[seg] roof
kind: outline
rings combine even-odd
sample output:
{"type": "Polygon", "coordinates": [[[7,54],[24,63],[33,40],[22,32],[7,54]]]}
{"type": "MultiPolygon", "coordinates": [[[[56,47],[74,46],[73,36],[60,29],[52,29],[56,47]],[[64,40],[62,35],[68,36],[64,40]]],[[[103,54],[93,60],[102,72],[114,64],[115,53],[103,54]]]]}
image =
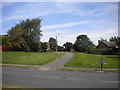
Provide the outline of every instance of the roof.
{"type": "Polygon", "coordinates": [[[103,43],[110,47],[114,46],[118,46],[117,45],[116,43],[112,41],[110,42],[106,41],[102,41],[103,43]]]}

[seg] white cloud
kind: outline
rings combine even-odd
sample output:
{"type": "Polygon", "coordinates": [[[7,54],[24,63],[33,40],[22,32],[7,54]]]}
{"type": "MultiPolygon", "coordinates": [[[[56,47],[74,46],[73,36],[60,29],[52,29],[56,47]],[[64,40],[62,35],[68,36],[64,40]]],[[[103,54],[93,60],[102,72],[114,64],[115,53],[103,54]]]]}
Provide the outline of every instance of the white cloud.
{"type": "MultiPolygon", "coordinates": [[[[42,3],[26,3],[22,5],[17,7],[16,9],[15,7],[13,11],[12,9],[9,16],[10,17],[6,16],[7,17],[3,16],[3,22],[6,22],[12,20],[27,18],[39,17],[48,15],[57,13],[58,14],[68,13],[70,14],[84,16],[97,16],[95,17],[102,16],[108,16],[106,15],[110,16],[116,9],[117,12],[117,5],[107,5],[103,7],[99,8],[89,9],[91,10],[85,10],[82,8],[82,4],[83,4],[84,7],[84,4],[83,3],[78,3],[72,2],[73,3],[66,2],[68,3],[63,2],[57,3],[58,2],[54,3],[56,2],[49,4],[51,3],[40,2],[42,3]]],[[[15,4],[13,3],[4,3],[3,6],[6,6],[10,4],[15,4]]]]}
{"type": "Polygon", "coordinates": [[[88,21],[78,21],[80,22],[75,22],[62,24],[50,25],[41,27],[42,30],[54,29],[67,27],[71,27],[79,25],[88,23],[88,21]]]}
{"type": "Polygon", "coordinates": [[[47,3],[28,3],[26,4],[21,5],[23,6],[18,6],[18,7],[11,11],[9,17],[7,16],[8,17],[3,16],[3,22],[6,22],[12,20],[27,18],[31,18],[43,16],[47,15],[51,13],[52,13],[52,9],[53,8],[49,9],[46,7],[51,7],[51,5],[47,5],[47,3]]]}

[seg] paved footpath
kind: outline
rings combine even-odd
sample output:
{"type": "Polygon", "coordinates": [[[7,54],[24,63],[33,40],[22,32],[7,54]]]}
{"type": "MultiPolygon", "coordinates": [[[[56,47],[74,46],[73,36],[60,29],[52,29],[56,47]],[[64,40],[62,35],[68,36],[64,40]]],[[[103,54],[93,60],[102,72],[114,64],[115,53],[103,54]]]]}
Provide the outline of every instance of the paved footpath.
{"type": "Polygon", "coordinates": [[[59,68],[64,67],[64,66],[73,56],[73,54],[72,53],[68,53],[63,56],[59,58],[58,58],[50,63],[42,66],[41,65],[39,69],[42,70],[47,70],[52,69],[53,70],[59,68]]]}

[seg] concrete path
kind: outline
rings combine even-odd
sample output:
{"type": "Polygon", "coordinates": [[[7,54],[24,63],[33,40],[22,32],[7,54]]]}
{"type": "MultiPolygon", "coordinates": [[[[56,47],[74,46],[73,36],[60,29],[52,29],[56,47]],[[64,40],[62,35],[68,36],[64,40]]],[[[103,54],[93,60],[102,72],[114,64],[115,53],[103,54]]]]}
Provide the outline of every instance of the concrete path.
{"type": "Polygon", "coordinates": [[[72,53],[68,53],[63,56],[59,58],[58,58],[52,62],[48,64],[42,66],[41,65],[39,69],[42,70],[47,70],[52,69],[53,70],[59,68],[64,67],[64,66],[73,56],[73,54],[72,53]]]}

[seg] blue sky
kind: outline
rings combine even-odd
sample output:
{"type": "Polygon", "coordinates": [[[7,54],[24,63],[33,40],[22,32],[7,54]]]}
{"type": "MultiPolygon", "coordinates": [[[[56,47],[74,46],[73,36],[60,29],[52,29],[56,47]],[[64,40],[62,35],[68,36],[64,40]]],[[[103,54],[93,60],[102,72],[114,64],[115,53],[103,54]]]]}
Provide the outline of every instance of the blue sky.
{"type": "Polygon", "coordinates": [[[55,39],[55,35],[58,33],[60,33],[60,35],[58,37],[58,44],[61,45],[68,41],[74,43],[78,35],[85,34],[95,43],[93,44],[97,44],[97,41],[102,37],[106,39],[108,39],[112,36],[117,36],[118,34],[118,3],[116,2],[71,2],[7,2],[3,2],[2,5],[2,34],[6,34],[9,29],[14,26],[15,26],[16,23],[19,23],[19,21],[24,20],[28,18],[32,19],[33,18],[38,18],[38,17],[42,19],[41,28],[43,35],[41,38],[41,41],[48,41],[50,37],[54,37],[55,39]]]}

